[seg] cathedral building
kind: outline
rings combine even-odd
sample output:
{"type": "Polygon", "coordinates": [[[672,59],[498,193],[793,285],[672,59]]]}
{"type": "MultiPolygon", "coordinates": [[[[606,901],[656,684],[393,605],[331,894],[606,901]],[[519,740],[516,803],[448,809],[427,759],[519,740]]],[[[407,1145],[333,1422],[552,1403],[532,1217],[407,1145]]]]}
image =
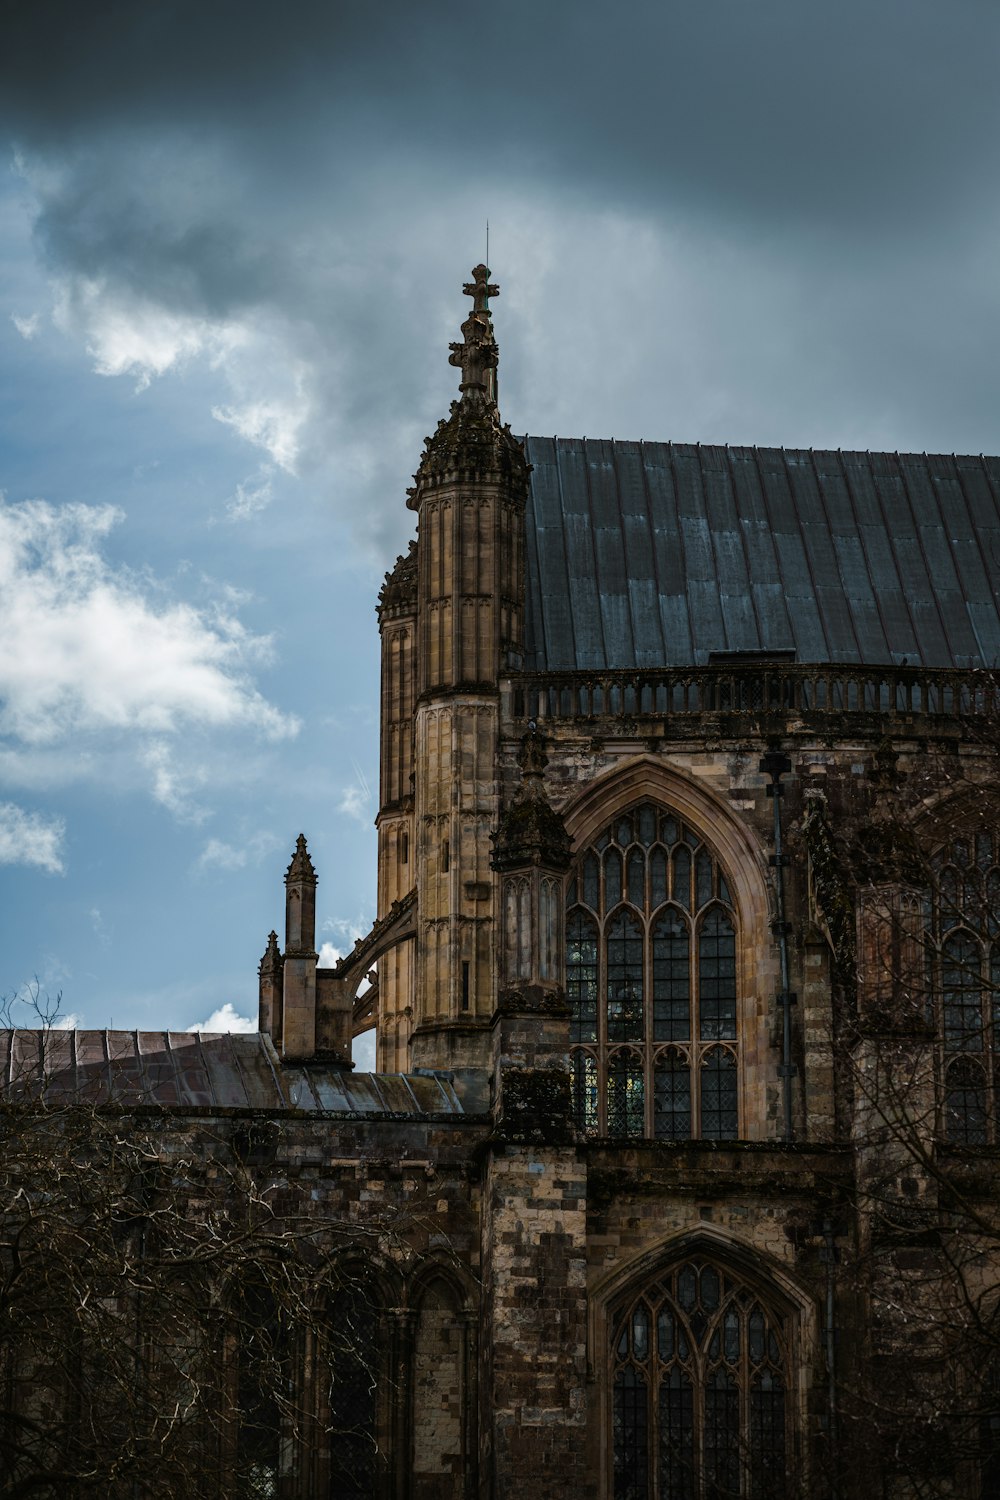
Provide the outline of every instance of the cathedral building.
{"type": "MultiPolygon", "coordinates": [[[[300,836],[285,878],[285,940],[272,933],[261,966],[258,1036],[79,1035],[47,1069],[78,1087],[98,1073],[190,1131],[270,1128],[254,1169],[331,1223],[330,1257],[350,1255],[346,1223],[370,1234],[392,1216],[399,1233],[366,1245],[358,1275],[369,1308],[370,1378],[357,1382],[350,1440],[338,1436],[336,1386],[318,1358],[291,1360],[287,1379],[307,1390],[312,1423],[256,1435],[256,1489],[239,1471],[240,1412],[205,1493],[391,1500],[779,1500],[938,1496],[977,1500],[1000,1493],[1000,1219],[996,1205],[1000,1144],[1000,815],[996,665],[1000,662],[1000,459],[517,437],[500,420],[490,272],[479,265],[465,289],[473,304],[451,353],[459,395],[426,443],[408,498],[417,536],[387,575],[377,606],[382,645],[377,922],[335,968],[317,967],[313,856],[300,836]],[[377,1027],[377,1074],[352,1069],[352,1037],[377,1027]]],[[[8,1058],[34,1056],[24,1032],[7,1040],[8,1058]]]]}

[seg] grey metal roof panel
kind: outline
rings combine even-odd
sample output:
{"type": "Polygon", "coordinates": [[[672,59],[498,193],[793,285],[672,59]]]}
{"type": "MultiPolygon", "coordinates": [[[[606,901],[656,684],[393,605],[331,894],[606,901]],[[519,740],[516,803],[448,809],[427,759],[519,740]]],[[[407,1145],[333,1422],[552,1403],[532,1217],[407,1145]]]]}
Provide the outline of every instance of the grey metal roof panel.
{"type": "Polygon", "coordinates": [[[0,1031],[0,1064],[7,1093],[32,1095],[42,1090],[51,1101],[81,1101],[90,1105],[151,1106],[177,1110],[226,1108],[348,1113],[364,1117],[467,1113],[489,1105],[467,1079],[459,1092],[449,1075],[381,1075],[348,1073],[333,1064],[283,1065],[268,1038],[260,1034],[16,1030],[0,1031]]]}
{"type": "Polygon", "coordinates": [[[527,666],[538,671],[592,670],[698,664],[715,651],[795,650],[800,661],[969,667],[1000,661],[1000,458],[961,456],[710,447],[699,445],[527,438],[531,475],[528,508],[527,666]]]}

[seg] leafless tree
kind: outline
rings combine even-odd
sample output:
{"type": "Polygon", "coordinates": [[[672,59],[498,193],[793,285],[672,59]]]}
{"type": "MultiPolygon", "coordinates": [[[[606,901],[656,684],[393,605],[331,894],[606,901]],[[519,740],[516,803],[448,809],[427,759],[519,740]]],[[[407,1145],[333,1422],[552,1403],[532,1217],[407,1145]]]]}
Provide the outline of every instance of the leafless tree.
{"type": "Polygon", "coordinates": [[[836,1268],[840,1307],[868,1345],[863,1368],[840,1369],[841,1454],[846,1488],[870,1489],[881,1472],[884,1495],[977,1500],[1000,1493],[1000,973],[1000,810],[996,794],[1000,724],[985,715],[966,734],[963,754],[955,741],[926,745],[902,773],[891,745],[882,745],[870,769],[871,799],[862,816],[835,829],[820,798],[807,809],[803,830],[810,855],[813,908],[831,943],[835,1001],[831,1040],[842,1095],[849,1099],[855,1153],[857,1238],[836,1268]]]}
{"type": "MultiPolygon", "coordinates": [[[[269,1120],[192,1120],[43,1086],[37,1071],[25,1069],[0,1091],[0,1492],[9,1497],[102,1495],[116,1497],[279,1496],[285,1488],[282,1452],[294,1450],[328,1485],[379,1464],[372,1392],[377,1359],[378,1308],[358,1265],[401,1246],[411,1226],[386,1214],[366,1230],[322,1211],[273,1166],[275,1123],[269,1120]]],[[[43,1043],[59,1016],[37,988],[7,1006],[7,1021],[27,1002],[43,1043]]]]}

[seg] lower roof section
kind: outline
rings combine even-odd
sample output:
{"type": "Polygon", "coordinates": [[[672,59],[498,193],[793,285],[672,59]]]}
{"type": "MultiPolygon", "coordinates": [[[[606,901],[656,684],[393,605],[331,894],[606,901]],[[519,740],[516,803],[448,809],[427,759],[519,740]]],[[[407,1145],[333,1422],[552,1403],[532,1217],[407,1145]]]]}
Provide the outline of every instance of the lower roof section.
{"type": "Polygon", "coordinates": [[[713,653],[775,653],[805,663],[902,665],[964,669],[1000,666],[1000,457],[797,450],[527,437],[524,444],[532,467],[527,518],[527,670],[581,671],[707,664],[713,653]]]}
{"type": "Polygon", "coordinates": [[[40,1030],[0,1030],[0,1056],[7,1095],[44,1095],[49,1102],[179,1110],[287,1110],[369,1117],[429,1116],[479,1114],[488,1107],[484,1080],[439,1072],[398,1075],[356,1074],[320,1060],[302,1064],[282,1062],[266,1034],[40,1030]]]}

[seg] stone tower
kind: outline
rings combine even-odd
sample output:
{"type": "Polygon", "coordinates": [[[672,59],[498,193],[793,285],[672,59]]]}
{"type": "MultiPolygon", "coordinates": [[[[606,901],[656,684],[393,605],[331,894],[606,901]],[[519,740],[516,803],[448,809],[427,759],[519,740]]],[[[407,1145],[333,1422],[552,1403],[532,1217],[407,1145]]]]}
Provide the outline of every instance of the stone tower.
{"type": "Polygon", "coordinates": [[[488,303],[499,291],[482,264],[464,289],[474,305],[462,328],[463,341],[451,345],[450,362],[461,370],[460,396],[427,442],[407,504],[417,513],[417,541],[387,579],[379,605],[382,640],[382,751],[379,826],[379,913],[417,887],[416,943],[402,945],[382,961],[381,1067],[484,1066],[489,1057],[488,1029],[495,1002],[497,883],[490,862],[490,835],[497,825],[499,805],[496,772],[500,677],[511,657],[523,651],[524,523],[528,469],[522,447],[501,422],[495,397],[498,356],[488,303]]]}

